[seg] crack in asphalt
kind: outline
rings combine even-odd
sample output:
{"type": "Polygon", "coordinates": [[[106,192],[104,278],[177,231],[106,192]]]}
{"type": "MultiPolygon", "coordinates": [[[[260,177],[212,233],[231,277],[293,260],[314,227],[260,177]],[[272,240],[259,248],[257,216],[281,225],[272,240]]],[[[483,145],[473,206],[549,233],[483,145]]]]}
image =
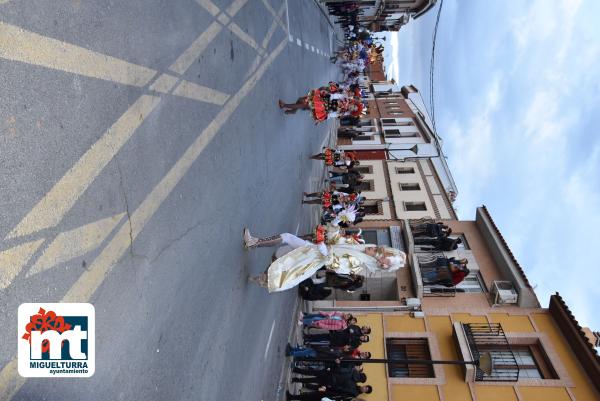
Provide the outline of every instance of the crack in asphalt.
{"type": "Polygon", "coordinates": [[[116,165],[119,175],[119,184],[124,200],[126,209],[126,213],[129,226],[129,230],[130,244],[129,248],[131,257],[135,257],[136,256],[134,252],[133,245],[134,241],[133,236],[133,230],[130,211],[129,204],[123,180],[123,173],[119,162],[118,157],[115,157],[115,161],[116,165]]]}

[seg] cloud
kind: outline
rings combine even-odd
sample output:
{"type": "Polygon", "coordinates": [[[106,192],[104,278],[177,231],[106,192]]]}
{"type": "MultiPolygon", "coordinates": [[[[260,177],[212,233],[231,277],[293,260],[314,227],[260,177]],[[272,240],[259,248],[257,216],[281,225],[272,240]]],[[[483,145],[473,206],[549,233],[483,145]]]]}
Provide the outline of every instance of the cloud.
{"type": "Polygon", "coordinates": [[[578,119],[576,113],[572,111],[565,111],[562,107],[562,102],[559,100],[561,95],[558,90],[549,88],[544,86],[532,94],[532,99],[526,112],[522,124],[524,136],[524,140],[529,140],[541,145],[556,146],[556,141],[560,140],[561,135],[565,134],[569,125],[573,124],[578,119]]]}
{"type": "MultiPolygon", "coordinates": [[[[444,141],[445,153],[459,189],[458,203],[461,218],[472,218],[477,205],[486,204],[532,283],[537,285],[536,291],[542,304],[548,303],[548,296],[559,290],[582,324],[600,327],[600,318],[590,305],[600,305],[599,279],[593,253],[600,223],[600,137],[594,134],[598,123],[597,111],[600,104],[600,27],[597,23],[600,2],[595,0],[552,1],[541,0],[523,1],[511,5],[513,13],[506,13],[506,2],[498,0],[480,2],[457,3],[460,23],[445,23],[446,9],[442,13],[436,53],[436,126],[444,141]]],[[[428,99],[430,43],[428,32],[420,32],[419,39],[407,45],[401,30],[400,74],[403,82],[414,83],[428,99]],[[407,54],[413,69],[404,69],[407,54]]]]}
{"type": "Polygon", "coordinates": [[[493,122],[493,115],[497,110],[502,94],[502,77],[497,74],[491,82],[483,95],[484,100],[479,107],[475,107],[471,110],[466,126],[456,119],[451,117],[450,125],[445,125],[443,135],[448,139],[444,142],[449,145],[450,152],[458,156],[455,160],[459,163],[453,165],[453,169],[459,176],[469,176],[471,181],[481,182],[489,178],[495,157],[492,144],[492,137],[494,133],[493,122]]]}
{"type": "Polygon", "coordinates": [[[590,240],[597,237],[597,229],[600,225],[600,215],[597,211],[600,204],[600,189],[597,182],[600,171],[600,145],[596,145],[591,154],[580,166],[565,169],[562,187],[555,188],[548,186],[546,192],[551,208],[544,205],[530,215],[537,221],[536,230],[544,234],[531,242],[535,261],[528,275],[535,282],[539,284],[537,291],[540,297],[546,298],[556,291],[561,292],[579,320],[585,325],[599,324],[591,306],[600,304],[600,296],[597,291],[600,281],[592,249],[586,247],[590,240]]]}

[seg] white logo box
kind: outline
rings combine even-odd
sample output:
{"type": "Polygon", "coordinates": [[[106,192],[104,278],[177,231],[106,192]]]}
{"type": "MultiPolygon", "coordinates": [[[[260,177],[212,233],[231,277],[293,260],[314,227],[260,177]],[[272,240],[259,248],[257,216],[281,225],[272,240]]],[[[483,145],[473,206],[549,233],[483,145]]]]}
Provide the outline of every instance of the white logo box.
{"type": "MultiPolygon", "coordinates": [[[[95,310],[93,305],[88,303],[22,303],[18,309],[18,372],[23,377],[91,377],[95,370],[95,310]],[[73,339],[73,346],[69,340],[70,352],[76,352],[80,345],[76,339],[85,336],[87,340],[88,350],[86,359],[76,359],[72,360],[52,359],[52,341],[50,345],[50,351],[51,359],[47,360],[32,359],[30,342],[22,337],[27,333],[26,327],[30,322],[31,316],[37,315],[41,307],[47,313],[51,311],[58,316],[66,317],[71,316],[87,316],[87,333],[78,331],[73,327],[61,334],[63,339],[73,339]]],[[[35,334],[38,340],[49,337],[59,338],[60,333],[55,330],[51,330],[55,333],[35,334]]]]}

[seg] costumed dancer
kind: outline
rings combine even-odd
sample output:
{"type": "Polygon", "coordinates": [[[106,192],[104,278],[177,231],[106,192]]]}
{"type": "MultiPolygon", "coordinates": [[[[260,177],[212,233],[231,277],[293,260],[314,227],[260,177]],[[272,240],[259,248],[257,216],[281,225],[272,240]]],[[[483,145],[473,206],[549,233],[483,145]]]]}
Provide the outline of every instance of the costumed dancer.
{"type": "Polygon", "coordinates": [[[248,229],[244,229],[244,236],[245,248],[250,249],[267,246],[277,246],[285,243],[293,249],[273,262],[264,273],[256,277],[250,278],[250,281],[268,289],[269,292],[283,291],[294,287],[311,276],[322,267],[340,274],[357,274],[365,269],[371,272],[394,271],[404,266],[406,261],[406,254],[396,249],[387,247],[380,247],[373,245],[327,245],[323,242],[316,244],[299,238],[292,234],[287,233],[265,238],[256,238],[251,235],[248,229]]]}
{"type": "Polygon", "coordinates": [[[285,114],[295,114],[297,110],[310,110],[313,118],[318,123],[324,121],[329,118],[335,118],[349,115],[356,116],[360,116],[365,107],[360,100],[355,98],[348,98],[348,95],[340,90],[339,86],[335,82],[330,82],[329,86],[311,90],[308,95],[297,99],[296,103],[288,104],[279,99],[279,107],[284,109],[285,114]]]}
{"type": "Polygon", "coordinates": [[[358,245],[366,243],[362,237],[362,230],[359,229],[358,233],[350,234],[346,234],[344,230],[341,227],[330,224],[325,225],[318,225],[315,230],[314,233],[301,236],[300,238],[317,244],[323,242],[328,245],[343,245],[341,244],[358,245]]]}
{"type": "Polygon", "coordinates": [[[348,169],[361,164],[357,158],[356,153],[352,152],[347,152],[343,150],[339,150],[331,148],[325,147],[321,153],[313,155],[308,158],[315,160],[323,160],[326,166],[328,166],[348,169]]]}

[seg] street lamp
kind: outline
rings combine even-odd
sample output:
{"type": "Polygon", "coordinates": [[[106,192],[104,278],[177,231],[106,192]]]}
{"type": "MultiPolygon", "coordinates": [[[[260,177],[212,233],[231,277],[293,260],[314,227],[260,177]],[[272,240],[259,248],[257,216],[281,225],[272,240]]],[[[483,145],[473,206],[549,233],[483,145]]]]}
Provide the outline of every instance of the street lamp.
{"type": "MultiPolygon", "coordinates": [[[[411,147],[412,148],[394,149],[390,149],[389,147],[387,148],[388,154],[388,156],[391,151],[410,151],[414,153],[416,155],[418,155],[418,145],[416,144],[411,147]]],[[[400,158],[388,159],[386,160],[390,161],[393,161],[402,160],[406,159],[406,157],[401,159],[400,158]]],[[[429,157],[431,156],[426,156],[429,157]]]]}

